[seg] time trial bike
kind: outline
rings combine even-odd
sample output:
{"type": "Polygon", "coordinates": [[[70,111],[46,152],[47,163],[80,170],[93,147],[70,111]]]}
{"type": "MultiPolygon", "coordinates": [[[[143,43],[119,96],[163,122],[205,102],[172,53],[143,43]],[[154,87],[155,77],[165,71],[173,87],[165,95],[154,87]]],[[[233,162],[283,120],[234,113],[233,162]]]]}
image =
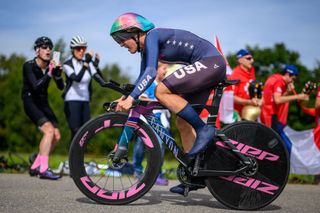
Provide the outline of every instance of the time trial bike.
{"type": "MultiPolygon", "coordinates": [[[[89,198],[99,203],[113,205],[128,204],[140,198],[149,191],[155,182],[161,166],[161,152],[160,143],[165,144],[179,162],[177,170],[177,176],[180,182],[186,185],[184,195],[188,195],[190,187],[197,185],[190,180],[195,178],[202,180],[204,185],[216,199],[229,208],[245,210],[252,210],[261,208],[269,204],[278,197],[286,185],[289,172],[289,163],[287,150],[282,140],[276,132],[262,124],[256,122],[244,121],[231,124],[217,131],[215,139],[209,144],[205,150],[193,158],[189,158],[176,143],[151,111],[165,108],[158,102],[137,100],[128,114],[113,111],[117,103],[113,102],[103,104],[107,112],[92,119],[82,126],[74,138],[69,153],[69,160],[71,175],[77,187],[89,198]],[[144,174],[139,178],[134,177],[131,173],[121,173],[128,162],[132,161],[133,147],[138,137],[143,142],[145,154],[144,167],[144,174]],[[117,162],[113,162],[114,150],[125,126],[131,125],[128,121],[131,116],[140,119],[132,129],[132,136],[127,138],[129,145],[128,156],[117,162]],[[84,165],[88,161],[94,160],[98,164],[96,172],[88,171],[84,165]],[[99,144],[99,150],[95,147],[99,144]]],[[[193,105],[193,107],[205,108],[210,113],[207,121],[208,125],[215,125],[221,99],[224,87],[232,85],[238,82],[237,80],[231,81],[225,80],[215,87],[214,100],[211,106],[193,105]]],[[[119,92],[124,95],[129,95],[132,90],[132,85],[121,85],[111,80],[104,86],[119,92]]]]}

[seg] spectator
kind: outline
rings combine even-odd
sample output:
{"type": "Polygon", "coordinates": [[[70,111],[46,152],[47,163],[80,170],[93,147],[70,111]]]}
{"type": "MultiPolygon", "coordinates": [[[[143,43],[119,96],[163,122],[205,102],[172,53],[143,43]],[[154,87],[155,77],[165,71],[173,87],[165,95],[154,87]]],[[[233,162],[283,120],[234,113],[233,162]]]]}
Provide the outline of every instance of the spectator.
{"type": "MultiPolygon", "coordinates": [[[[318,86],[317,94],[316,98],[315,109],[315,123],[316,125],[314,133],[316,135],[317,133],[317,136],[315,136],[316,140],[317,141],[315,141],[319,148],[320,146],[320,137],[318,136],[320,133],[320,86],[318,86]]],[[[320,174],[319,174],[315,176],[315,184],[320,184],[320,174]]]]}
{"type": "Polygon", "coordinates": [[[252,55],[248,50],[242,49],[237,52],[236,56],[238,64],[239,65],[235,68],[234,68],[232,73],[229,77],[229,80],[233,80],[238,79],[241,81],[239,83],[233,86],[234,94],[234,108],[237,113],[238,113],[238,117],[242,115],[242,111],[245,106],[261,106],[261,100],[255,97],[251,98],[250,99],[249,88],[249,82],[255,80],[256,80],[255,73],[255,71],[253,65],[254,60],[252,55]]]}
{"type": "MultiPolygon", "coordinates": [[[[168,65],[160,62],[158,62],[158,66],[156,78],[152,84],[150,86],[140,97],[140,99],[144,99],[157,100],[155,96],[154,91],[158,83],[162,81],[163,80],[165,76],[167,71],[168,65]]],[[[138,178],[142,175],[143,171],[142,163],[144,155],[144,151],[141,139],[139,137],[134,146],[134,151],[133,164],[135,172],[135,176],[138,178]]],[[[155,117],[159,118],[160,121],[163,126],[167,129],[169,134],[170,134],[170,114],[169,110],[154,110],[153,112],[155,116],[155,117]]],[[[157,185],[168,185],[168,181],[165,177],[162,170],[162,165],[161,166],[161,167],[159,175],[155,183],[157,185]]],[[[161,143],[162,157],[162,163],[163,165],[163,161],[165,150],[165,145],[161,143]]],[[[158,140],[161,141],[161,139],[158,140]]]]}
{"type": "Polygon", "coordinates": [[[295,100],[309,101],[309,96],[303,93],[299,94],[291,95],[294,89],[294,85],[293,83],[299,73],[297,68],[293,65],[286,65],[282,71],[282,73],[272,74],[267,80],[264,87],[263,94],[264,92],[262,109],[260,119],[261,117],[261,122],[270,127],[271,127],[281,135],[282,135],[282,131],[285,126],[287,122],[287,119],[289,107],[289,102],[295,100]]]}
{"type": "Polygon", "coordinates": [[[61,75],[62,70],[61,67],[61,63],[56,65],[52,59],[50,62],[51,53],[53,46],[52,41],[47,37],[44,36],[37,39],[34,44],[34,49],[36,54],[35,58],[23,64],[23,81],[22,98],[25,112],[35,125],[39,128],[43,135],[39,147],[39,151],[29,170],[29,174],[32,176],[38,176],[42,179],[56,180],[62,177],[60,174],[55,174],[50,170],[48,165],[50,152],[54,149],[54,147],[61,137],[59,132],[57,119],[48,102],[48,88],[51,78],[53,78],[57,86],[61,90],[65,87],[61,75]]]}
{"type": "Polygon", "coordinates": [[[93,51],[86,52],[87,47],[87,43],[85,39],[81,36],[76,36],[71,39],[70,46],[72,54],[72,58],[66,61],[63,66],[66,77],[66,88],[63,95],[65,103],[64,107],[64,111],[68,122],[71,133],[72,138],[83,124],[90,119],[90,108],[89,104],[91,96],[91,79],[94,78],[102,87],[105,83],[103,77],[97,71],[98,66],[100,57],[99,54],[96,54],[95,61],[92,61],[93,51]],[[83,56],[85,58],[83,61],[83,56]]]}

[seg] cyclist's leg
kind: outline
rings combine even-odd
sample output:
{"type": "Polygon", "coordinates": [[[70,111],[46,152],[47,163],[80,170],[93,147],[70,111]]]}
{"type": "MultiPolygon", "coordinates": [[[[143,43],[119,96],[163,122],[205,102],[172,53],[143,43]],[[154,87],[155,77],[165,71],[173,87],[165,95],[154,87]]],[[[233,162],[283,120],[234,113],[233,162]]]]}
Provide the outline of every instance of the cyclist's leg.
{"type": "Polygon", "coordinates": [[[117,163],[118,162],[123,158],[127,157],[128,144],[131,139],[132,139],[135,128],[137,128],[137,124],[139,120],[140,114],[133,109],[129,111],[129,114],[128,119],[124,127],[120,137],[118,141],[116,149],[114,154],[113,161],[117,163]]]}
{"type": "Polygon", "coordinates": [[[209,141],[213,140],[215,133],[215,129],[206,125],[200,118],[197,113],[186,100],[177,94],[181,94],[184,95],[197,92],[201,92],[218,84],[225,76],[225,62],[222,56],[214,56],[206,58],[202,60],[198,61],[193,64],[177,70],[161,82],[156,89],[156,95],[159,101],[168,108],[190,124],[195,130],[197,135],[195,143],[192,149],[190,150],[189,155],[195,155],[204,149],[209,141]]]}

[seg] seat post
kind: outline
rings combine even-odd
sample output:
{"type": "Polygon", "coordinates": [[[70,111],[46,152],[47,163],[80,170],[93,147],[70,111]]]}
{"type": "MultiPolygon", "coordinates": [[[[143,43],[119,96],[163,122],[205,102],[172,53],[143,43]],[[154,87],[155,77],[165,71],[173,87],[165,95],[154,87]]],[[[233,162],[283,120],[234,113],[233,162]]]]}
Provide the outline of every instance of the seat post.
{"type": "Polygon", "coordinates": [[[215,126],[216,124],[217,117],[218,115],[220,102],[223,94],[224,85],[223,83],[219,83],[217,87],[215,88],[213,100],[212,105],[212,107],[210,107],[207,109],[209,113],[208,119],[207,120],[207,124],[210,125],[215,126]]]}

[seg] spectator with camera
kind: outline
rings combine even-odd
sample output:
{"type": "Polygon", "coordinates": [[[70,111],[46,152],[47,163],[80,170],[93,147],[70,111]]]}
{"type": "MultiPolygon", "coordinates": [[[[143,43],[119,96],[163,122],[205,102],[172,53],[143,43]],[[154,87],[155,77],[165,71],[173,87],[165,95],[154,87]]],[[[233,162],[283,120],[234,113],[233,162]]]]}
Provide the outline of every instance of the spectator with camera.
{"type": "Polygon", "coordinates": [[[39,151],[29,170],[29,174],[32,176],[38,176],[42,179],[56,180],[62,177],[60,174],[55,174],[50,170],[48,165],[50,152],[53,150],[56,144],[61,138],[60,132],[58,128],[58,121],[48,102],[48,89],[51,79],[53,78],[59,90],[63,90],[64,86],[63,80],[61,76],[62,69],[61,67],[61,63],[56,61],[51,60],[51,55],[53,47],[53,44],[50,38],[43,36],[35,40],[34,49],[36,54],[35,58],[24,63],[23,68],[23,82],[22,97],[24,109],[27,115],[39,129],[43,135],[39,147],[39,151]]]}
{"type": "Polygon", "coordinates": [[[270,76],[267,80],[264,86],[263,95],[263,103],[261,113],[261,122],[270,127],[271,127],[280,134],[285,126],[287,122],[289,107],[290,102],[294,100],[303,101],[309,101],[309,95],[304,93],[297,94],[293,94],[294,90],[294,82],[299,74],[299,72],[296,66],[288,64],[283,69],[281,73],[277,73],[270,76]]]}
{"type": "Polygon", "coordinates": [[[64,110],[71,132],[72,139],[76,133],[83,124],[90,119],[90,102],[92,90],[91,87],[91,78],[95,79],[102,87],[106,83],[101,74],[102,73],[97,71],[100,57],[97,53],[94,62],[93,59],[94,52],[91,50],[87,52],[87,41],[81,36],[76,36],[71,39],[70,46],[72,54],[72,57],[68,60],[64,62],[63,68],[66,75],[66,88],[64,92],[63,97],[65,102],[64,106],[64,110]]]}
{"type": "MultiPolygon", "coordinates": [[[[233,85],[234,97],[234,108],[237,113],[238,113],[238,117],[243,117],[242,116],[242,112],[245,106],[254,106],[259,111],[262,103],[260,99],[256,96],[250,97],[249,90],[249,86],[251,81],[256,81],[255,72],[253,65],[254,60],[252,55],[249,51],[245,49],[242,49],[237,52],[236,56],[238,64],[238,66],[234,68],[232,73],[229,77],[228,79],[231,80],[239,79],[240,81],[237,85],[233,85]]],[[[250,117],[248,116],[243,116],[244,117],[250,117]]]]}

